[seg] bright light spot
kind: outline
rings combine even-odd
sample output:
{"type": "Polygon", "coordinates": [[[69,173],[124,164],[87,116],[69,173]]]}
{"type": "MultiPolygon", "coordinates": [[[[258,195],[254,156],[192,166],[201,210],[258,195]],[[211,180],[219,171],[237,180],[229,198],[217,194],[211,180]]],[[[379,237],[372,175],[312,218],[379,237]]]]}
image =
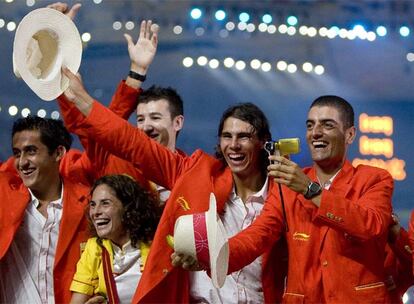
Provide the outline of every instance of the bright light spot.
{"type": "Polygon", "coordinates": [[[26,117],[31,113],[30,109],[26,108],[22,109],[21,113],[22,117],[26,117]]]}
{"type": "Polygon", "coordinates": [[[226,25],[226,29],[229,31],[231,31],[235,29],[235,24],[232,22],[228,22],[226,25]]]}
{"type": "Polygon", "coordinates": [[[406,37],[410,34],[410,30],[407,26],[404,26],[400,27],[399,31],[401,36],[406,37]]]}
{"type": "Polygon", "coordinates": [[[348,30],[347,30],[343,28],[339,30],[339,37],[344,39],[347,38],[348,34],[348,30]]]}
{"type": "Polygon", "coordinates": [[[309,27],[308,30],[308,35],[309,37],[313,37],[317,35],[317,29],[314,27],[309,27]]]}
{"type": "Polygon", "coordinates": [[[195,29],[195,34],[198,36],[202,36],[205,32],[204,28],[200,27],[199,27],[195,29]]]}
{"type": "Polygon", "coordinates": [[[0,107],[0,112],[2,109],[0,105],[0,107]]]}
{"type": "Polygon", "coordinates": [[[39,111],[38,109],[37,115],[38,117],[45,118],[47,113],[46,112],[44,109],[40,109],[39,111]]]}
{"type": "Polygon", "coordinates": [[[247,31],[249,32],[253,32],[256,28],[254,24],[253,23],[249,23],[246,28],[247,31]]]}
{"type": "Polygon", "coordinates": [[[269,72],[271,69],[271,64],[268,62],[264,62],[263,64],[262,62],[261,69],[265,72],[269,72]]]}
{"type": "Polygon", "coordinates": [[[329,39],[333,39],[334,38],[339,34],[339,30],[340,30],[338,27],[335,26],[331,27],[328,31],[327,36],[329,39]]]}
{"type": "Polygon", "coordinates": [[[289,16],[287,19],[287,23],[291,26],[295,26],[298,22],[298,20],[296,16],[289,16]]]}
{"type": "Polygon", "coordinates": [[[312,71],[313,67],[311,63],[307,62],[305,62],[302,66],[303,71],[304,71],[308,73],[312,71]]]}
{"type": "Polygon", "coordinates": [[[288,28],[287,25],[283,24],[279,26],[279,32],[283,34],[284,34],[286,33],[288,28]]]}
{"type": "Polygon", "coordinates": [[[268,28],[268,25],[265,23],[260,23],[258,27],[258,30],[261,32],[266,32],[268,28]]]}
{"type": "Polygon", "coordinates": [[[7,30],[10,31],[14,31],[16,28],[16,23],[12,21],[8,23],[7,24],[7,30]]]}
{"type": "Polygon", "coordinates": [[[299,33],[302,35],[307,35],[308,31],[308,27],[304,25],[299,28],[299,33]]]}
{"type": "Polygon", "coordinates": [[[277,69],[281,71],[285,71],[287,68],[288,64],[284,61],[281,61],[277,62],[277,69]]]}
{"type": "Polygon", "coordinates": [[[295,73],[297,70],[297,66],[294,64],[289,64],[287,67],[287,71],[290,73],[295,73]]]}
{"type": "Polygon", "coordinates": [[[322,75],[325,71],[324,67],[321,65],[317,65],[316,67],[315,65],[314,72],[318,75],[322,75]]]}
{"type": "Polygon", "coordinates": [[[353,28],[353,30],[357,33],[361,32],[365,32],[366,31],[364,27],[365,26],[359,25],[355,25],[353,28]]]}
{"type": "Polygon", "coordinates": [[[217,69],[219,66],[219,61],[216,59],[211,59],[209,62],[209,64],[210,68],[215,69],[217,69]]]}
{"type": "Polygon", "coordinates": [[[10,3],[14,1],[15,0],[5,0],[6,3],[10,3]]]}
{"type": "Polygon", "coordinates": [[[262,16],[262,22],[268,24],[270,24],[272,21],[272,16],[270,14],[266,14],[262,16]]]}
{"type": "Polygon", "coordinates": [[[287,34],[291,36],[294,36],[292,35],[296,34],[296,28],[292,26],[289,26],[287,30],[287,34]]]}
{"type": "Polygon", "coordinates": [[[414,53],[409,52],[406,56],[406,57],[409,62],[413,62],[414,60],[414,53]]]}
{"type": "Polygon", "coordinates": [[[225,19],[226,17],[226,13],[222,10],[218,10],[217,12],[216,10],[215,17],[218,21],[221,21],[225,19]]]}
{"type": "Polygon", "coordinates": [[[349,30],[348,33],[347,38],[350,40],[354,40],[356,38],[356,34],[353,30],[349,30]]]}
{"type": "Polygon", "coordinates": [[[368,32],[360,32],[358,35],[358,37],[362,40],[368,39],[367,38],[368,34],[366,33],[368,32]]]}
{"type": "Polygon", "coordinates": [[[181,34],[183,30],[183,28],[179,25],[177,25],[173,27],[173,33],[177,35],[181,34]]]}
{"type": "Polygon", "coordinates": [[[201,18],[202,14],[202,11],[198,8],[193,8],[190,13],[191,18],[196,19],[194,20],[201,18]]]}
{"type": "Polygon", "coordinates": [[[192,66],[194,62],[194,60],[190,57],[185,57],[182,62],[184,66],[188,68],[192,66]]]}
{"type": "Polygon", "coordinates": [[[222,38],[225,38],[229,36],[229,32],[225,29],[221,29],[219,32],[219,36],[222,38]]]}
{"type": "Polygon", "coordinates": [[[0,18],[0,28],[3,28],[5,24],[5,20],[0,18]]]}
{"type": "Polygon", "coordinates": [[[128,30],[132,30],[135,26],[134,22],[130,21],[129,21],[125,23],[125,28],[128,30]]]}
{"type": "Polygon", "coordinates": [[[60,113],[57,111],[53,111],[51,114],[51,118],[56,120],[57,119],[61,118],[60,117],[60,113]]]}
{"type": "Polygon", "coordinates": [[[91,39],[91,34],[87,32],[86,32],[82,34],[81,38],[83,42],[89,42],[91,39]]]}
{"type": "Polygon", "coordinates": [[[376,40],[376,34],[373,32],[371,31],[367,33],[367,39],[368,41],[372,41],[376,40]]]}
{"type": "Polygon", "coordinates": [[[113,24],[113,29],[116,30],[120,30],[122,27],[122,23],[119,21],[115,21],[113,24]]]}
{"type": "Polygon", "coordinates": [[[207,64],[208,60],[205,56],[201,56],[197,58],[197,63],[201,66],[205,66],[207,64]]]}
{"type": "Polygon", "coordinates": [[[29,7],[33,6],[35,4],[35,0],[26,0],[26,5],[29,7]]]}
{"type": "Polygon", "coordinates": [[[256,59],[253,59],[250,63],[251,68],[256,70],[260,68],[261,64],[260,60],[256,59]]]}
{"type": "Polygon", "coordinates": [[[224,65],[226,68],[230,68],[234,66],[235,62],[233,58],[229,57],[228,57],[224,59],[224,65]]]}
{"type": "Polygon", "coordinates": [[[240,70],[244,70],[246,66],[246,63],[244,61],[240,60],[236,62],[235,65],[236,69],[240,70]]]}
{"type": "Polygon", "coordinates": [[[99,4],[103,1],[101,0],[94,0],[93,1],[95,4],[99,4]]]}
{"type": "Polygon", "coordinates": [[[386,36],[387,32],[387,31],[386,27],[382,26],[378,26],[376,29],[376,31],[377,35],[381,37],[386,36]]]}
{"type": "Polygon", "coordinates": [[[276,33],[277,28],[276,27],[275,25],[269,25],[267,29],[267,30],[269,34],[272,34],[276,33]]]}
{"type": "Polygon", "coordinates": [[[10,106],[8,110],[10,116],[14,116],[18,113],[18,109],[17,107],[13,105],[14,106],[10,106]]]}
{"type": "Polygon", "coordinates": [[[239,16],[240,23],[241,22],[247,23],[250,19],[250,17],[248,13],[244,12],[242,12],[239,16]]]}
{"type": "Polygon", "coordinates": [[[319,30],[319,35],[322,37],[326,37],[328,34],[328,29],[325,27],[321,27],[319,30]]]}
{"type": "Polygon", "coordinates": [[[237,27],[238,27],[239,30],[242,31],[246,30],[247,26],[248,25],[244,22],[239,22],[237,27]]]}

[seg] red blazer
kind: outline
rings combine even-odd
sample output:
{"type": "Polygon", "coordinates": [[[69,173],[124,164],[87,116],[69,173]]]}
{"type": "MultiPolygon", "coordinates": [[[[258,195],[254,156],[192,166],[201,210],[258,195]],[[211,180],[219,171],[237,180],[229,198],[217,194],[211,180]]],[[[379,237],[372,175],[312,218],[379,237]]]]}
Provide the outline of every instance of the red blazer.
{"type": "MultiPolygon", "coordinates": [[[[88,239],[89,233],[86,220],[84,213],[87,203],[88,188],[80,184],[74,183],[64,178],[63,211],[55,257],[53,274],[54,280],[55,303],[69,303],[71,298],[71,293],[69,288],[76,270],[76,265],[80,257],[81,251],[81,243],[88,239]]],[[[15,234],[23,219],[25,210],[30,200],[30,193],[19,178],[12,174],[0,172],[0,191],[1,195],[0,206],[0,260],[4,257],[10,246],[15,234]]]]}
{"type": "MultiPolygon", "coordinates": [[[[98,103],[94,103],[92,112],[82,123],[84,128],[88,130],[89,136],[93,138],[105,148],[118,156],[122,156],[133,163],[139,164],[144,175],[160,185],[172,191],[163,213],[146,263],[146,267],[133,300],[133,303],[183,303],[189,301],[189,281],[187,272],[179,268],[172,268],[170,257],[173,251],[167,244],[166,236],[173,233],[175,221],[179,216],[208,210],[210,192],[214,192],[217,200],[217,206],[218,212],[222,212],[227,201],[232,188],[233,180],[230,169],[224,166],[221,161],[199,150],[187,157],[172,152],[163,146],[147,137],[145,133],[133,127],[98,103]]],[[[280,250],[272,251],[270,247],[263,256],[262,271],[262,276],[265,301],[270,303],[275,302],[283,289],[275,280],[280,277],[280,259],[273,258],[269,259],[271,253],[280,252],[280,250]]]]}
{"type": "Polygon", "coordinates": [[[386,253],[385,264],[384,262],[386,277],[386,283],[392,299],[392,303],[402,304],[402,297],[406,290],[412,285],[414,285],[414,277],[412,272],[406,270],[411,270],[413,266],[412,256],[412,252],[407,231],[401,227],[400,233],[396,241],[393,243],[388,242],[385,249],[386,253]]]}
{"type": "MultiPolygon", "coordinates": [[[[412,211],[409,224],[409,238],[410,244],[412,249],[414,249],[414,211],[412,211]]],[[[413,260],[414,258],[414,251],[412,250],[413,260]]],[[[413,268],[412,270],[414,275],[414,262],[413,264],[413,268]]]]}
{"type": "MultiPolygon", "coordinates": [[[[299,194],[283,186],[289,232],[285,233],[283,229],[279,194],[275,186],[268,197],[261,215],[251,226],[230,240],[230,271],[235,271],[253,260],[283,234],[286,234],[289,256],[289,265],[286,291],[283,297],[283,303],[389,303],[390,299],[385,283],[384,260],[384,252],[391,215],[391,199],[393,188],[393,180],[386,170],[362,165],[354,168],[347,160],[328,191],[322,190],[321,204],[319,208],[299,194]]],[[[317,180],[314,168],[308,168],[304,172],[313,180],[317,180]]]]}

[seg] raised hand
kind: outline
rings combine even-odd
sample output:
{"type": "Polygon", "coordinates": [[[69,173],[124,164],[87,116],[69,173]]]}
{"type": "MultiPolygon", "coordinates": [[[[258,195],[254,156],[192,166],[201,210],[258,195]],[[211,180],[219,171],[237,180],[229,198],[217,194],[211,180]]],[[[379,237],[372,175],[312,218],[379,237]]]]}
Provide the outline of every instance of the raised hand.
{"type": "Polygon", "coordinates": [[[54,9],[60,12],[61,12],[67,16],[73,21],[78,12],[81,6],[80,2],[74,5],[69,9],[69,7],[67,4],[67,3],[60,2],[56,2],[54,3],[49,5],[46,7],[54,9]]]}
{"type": "Polygon", "coordinates": [[[139,38],[135,44],[132,38],[129,34],[124,34],[128,44],[128,52],[130,57],[131,63],[131,70],[138,73],[142,75],[146,75],[148,69],[153,60],[156,53],[158,41],[158,33],[159,27],[150,20],[146,21],[145,20],[141,22],[139,38]]]}

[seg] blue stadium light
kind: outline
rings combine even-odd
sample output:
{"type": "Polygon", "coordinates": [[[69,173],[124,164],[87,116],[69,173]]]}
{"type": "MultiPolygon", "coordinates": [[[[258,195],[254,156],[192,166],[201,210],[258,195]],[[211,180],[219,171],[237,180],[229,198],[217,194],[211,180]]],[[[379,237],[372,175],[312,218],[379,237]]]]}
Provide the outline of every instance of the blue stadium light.
{"type": "Polygon", "coordinates": [[[272,21],[272,16],[270,14],[266,14],[262,16],[262,22],[268,24],[270,24],[272,21]]]}
{"type": "Polygon", "coordinates": [[[247,23],[250,19],[250,17],[248,13],[244,12],[242,12],[241,14],[240,12],[239,18],[240,22],[242,22],[247,23]]]}
{"type": "Polygon", "coordinates": [[[295,16],[289,16],[287,19],[287,24],[291,26],[295,26],[298,22],[298,18],[295,16]]]}
{"type": "Polygon", "coordinates": [[[385,36],[386,36],[387,32],[387,31],[386,27],[382,26],[378,26],[376,29],[376,31],[377,35],[382,37],[385,36]]]}
{"type": "Polygon", "coordinates": [[[226,13],[222,10],[218,10],[215,12],[215,16],[216,20],[221,21],[225,19],[226,17],[226,13]]]}
{"type": "Polygon", "coordinates": [[[409,36],[410,32],[410,30],[407,26],[403,26],[401,27],[400,27],[399,31],[401,36],[405,37],[409,36]]]}
{"type": "Polygon", "coordinates": [[[193,8],[190,13],[191,18],[196,20],[200,18],[201,18],[202,14],[202,13],[201,9],[197,8],[193,8]]]}

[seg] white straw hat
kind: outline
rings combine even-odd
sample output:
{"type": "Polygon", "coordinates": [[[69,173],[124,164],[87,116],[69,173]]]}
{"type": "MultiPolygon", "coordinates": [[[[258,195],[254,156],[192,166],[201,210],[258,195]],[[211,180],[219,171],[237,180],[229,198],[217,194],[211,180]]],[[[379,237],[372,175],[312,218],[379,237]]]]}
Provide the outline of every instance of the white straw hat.
{"type": "Polygon", "coordinates": [[[13,52],[13,63],[16,76],[20,76],[35,93],[42,99],[47,101],[54,100],[68,88],[69,84],[69,80],[61,74],[62,65],[68,67],[73,73],[77,73],[80,66],[82,53],[82,44],[79,33],[75,25],[70,18],[66,16],[62,13],[50,8],[40,8],[31,12],[24,17],[17,28],[14,41],[13,52]]]}
{"type": "Polygon", "coordinates": [[[210,207],[207,212],[180,216],[175,223],[174,232],[174,249],[176,253],[183,254],[191,256],[198,261],[198,263],[211,270],[211,278],[214,286],[218,288],[222,287],[226,279],[228,267],[229,252],[228,241],[224,227],[220,219],[217,215],[216,208],[216,200],[214,194],[210,193],[210,207]]]}

